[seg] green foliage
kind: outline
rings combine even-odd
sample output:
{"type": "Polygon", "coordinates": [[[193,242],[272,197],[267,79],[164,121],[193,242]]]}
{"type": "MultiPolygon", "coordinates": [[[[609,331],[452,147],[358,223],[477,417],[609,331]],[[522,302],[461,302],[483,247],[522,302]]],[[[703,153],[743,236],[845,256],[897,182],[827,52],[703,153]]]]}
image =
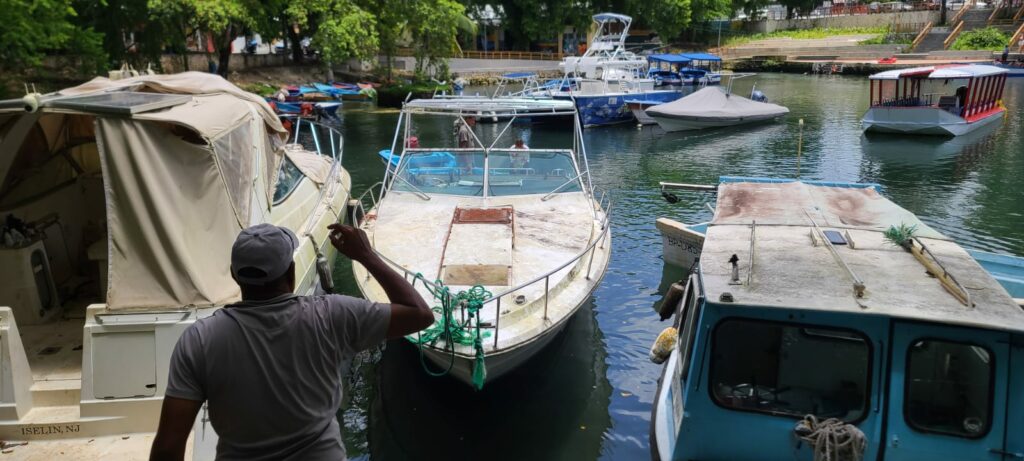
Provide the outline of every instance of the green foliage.
{"type": "Polygon", "coordinates": [[[909,241],[915,236],[917,229],[917,225],[907,225],[902,223],[897,226],[890,226],[883,234],[886,240],[893,245],[909,248],[909,241]]]}
{"type": "Polygon", "coordinates": [[[82,66],[86,69],[94,68],[103,58],[101,43],[102,37],[92,29],[79,27],[74,24],[77,13],[70,0],[0,0],[0,65],[0,69],[18,69],[40,65],[45,54],[67,54],[76,55],[82,58],[82,66]]]}
{"type": "Polygon", "coordinates": [[[759,40],[782,38],[799,39],[818,39],[842,35],[873,34],[884,34],[889,29],[885,26],[880,27],[862,27],[840,28],[820,28],[789,30],[782,30],[769,33],[760,33],[748,35],[738,35],[730,37],[723,41],[723,46],[736,46],[759,40]]]}
{"type": "Polygon", "coordinates": [[[317,49],[325,63],[341,62],[350,58],[366,59],[372,56],[379,46],[379,38],[376,19],[372,13],[350,0],[311,0],[302,2],[290,2],[284,10],[284,16],[290,21],[290,25],[299,27],[302,31],[302,35],[309,35],[312,39],[312,46],[317,49]]]}
{"type": "Polygon", "coordinates": [[[465,19],[465,6],[453,0],[418,0],[410,5],[406,26],[412,38],[416,64],[415,73],[419,79],[423,79],[431,66],[437,70],[437,79],[447,79],[447,59],[455,54],[459,48],[456,38],[460,28],[473,28],[472,23],[465,19]]]}
{"type": "Polygon", "coordinates": [[[1010,37],[995,27],[987,27],[982,29],[978,29],[961,33],[954,42],[950,48],[953,50],[983,50],[1002,51],[1005,46],[1009,43],[1010,37]]]}
{"type": "Polygon", "coordinates": [[[885,32],[869,39],[858,42],[859,45],[873,45],[896,44],[906,44],[908,45],[912,43],[916,34],[910,33],[893,33],[891,27],[886,27],[885,32]]]}

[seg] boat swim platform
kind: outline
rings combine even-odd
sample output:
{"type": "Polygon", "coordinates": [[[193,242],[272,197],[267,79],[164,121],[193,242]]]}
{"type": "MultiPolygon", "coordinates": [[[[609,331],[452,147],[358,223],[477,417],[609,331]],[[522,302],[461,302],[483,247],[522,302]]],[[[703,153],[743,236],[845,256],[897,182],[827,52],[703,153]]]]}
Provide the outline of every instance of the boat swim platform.
{"type": "Polygon", "coordinates": [[[708,299],[712,302],[882,316],[1000,330],[1024,331],[1024,312],[967,251],[943,235],[925,225],[915,215],[881,196],[875,186],[823,185],[794,182],[759,182],[742,178],[723,178],[714,218],[708,227],[700,263],[708,299]],[[916,226],[916,238],[927,247],[941,266],[968,292],[972,306],[962,303],[909,252],[887,240],[882,233],[892,225],[916,226]],[[837,230],[850,244],[829,246],[819,231],[837,230]],[[738,280],[734,279],[730,258],[737,257],[738,280]],[[857,295],[856,280],[862,282],[862,296],[857,295]]]}

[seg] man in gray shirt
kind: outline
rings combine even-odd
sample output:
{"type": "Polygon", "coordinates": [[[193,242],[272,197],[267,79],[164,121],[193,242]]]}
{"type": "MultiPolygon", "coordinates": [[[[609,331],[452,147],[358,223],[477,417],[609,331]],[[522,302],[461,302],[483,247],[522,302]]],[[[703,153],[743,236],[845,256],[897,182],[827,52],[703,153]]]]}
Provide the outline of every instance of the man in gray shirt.
{"type": "Polygon", "coordinates": [[[182,459],[189,434],[202,403],[207,401],[210,421],[219,438],[216,458],[255,460],[341,460],[346,457],[336,416],[341,400],[341,375],[343,359],[390,338],[397,338],[423,329],[434,323],[433,313],[413,287],[389,267],[373,252],[364,231],[339,224],[331,225],[331,242],[341,253],[366,267],[386,292],[391,304],[387,305],[339,295],[315,296],[295,296],[295,269],[292,257],[299,241],[289,229],[262,223],[242,231],[232,247],[231,272],[242,291],[242,301],[225,307],[196,322],[183,333],[172,354],[166,391],[158,430],[151,453],[151,460],[182,459]]]}

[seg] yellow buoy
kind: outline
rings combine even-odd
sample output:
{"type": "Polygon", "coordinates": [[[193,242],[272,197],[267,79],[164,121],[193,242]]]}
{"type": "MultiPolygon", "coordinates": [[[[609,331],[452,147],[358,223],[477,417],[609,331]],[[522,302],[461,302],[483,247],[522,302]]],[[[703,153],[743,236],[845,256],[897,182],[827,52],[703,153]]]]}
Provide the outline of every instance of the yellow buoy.
{"type": "Polygon", "coordinates": [[[667,327],[660,333],[651,348],[649,356],[650,360],[656,364],[661,364],[669,357],[676,344],[678,333],[676,327],[667,327]]]}

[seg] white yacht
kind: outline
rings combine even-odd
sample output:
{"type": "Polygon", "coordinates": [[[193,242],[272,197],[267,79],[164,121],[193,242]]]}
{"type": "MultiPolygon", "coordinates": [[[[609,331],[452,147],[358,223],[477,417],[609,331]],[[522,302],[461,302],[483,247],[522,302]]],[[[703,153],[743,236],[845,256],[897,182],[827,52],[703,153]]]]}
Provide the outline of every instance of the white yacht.
{"type": "MultiPolygon", "coordinates": [[[[342,138],[334,131],[300,121],[291,137],[266,102],[211,74],[191,72],[173,75],[148,75],[113,81],[101,78],[55,93],[0,102],[0,215],[4,215],[0,256],[0,436],[16,459],[146,459],[157,424],[166,383],[170,355],[180,334],[196,320],[241,297],[229,273],[230,249],[240,229],[265,221],[292,228],[302,241],[295,255],[297,291],[307,295],[330,283],[329,264],[316,264],[333,256],[325,227],[344,218],[351,180],[341,165],[342,138]],[[302,132],[320,149],[308,149],[298,142],[302,132]]],[[[212,459],[216,438],[203,410],[190,446],[195,459],[212,459]]]]}
{"type": "MultiPolygon", "coordinates": [[[[378,195],[372,187],[353,208],[353,218],[367,233],[376,252],[413,282],[428,304],[440,306],[434,327],[409,338],[433,364],[431,373],[447,373],[478,388],[520,365],[553,339],[588,298],[605,274],[611,249],[608,208],[592,189],[579,118],[571,101],[499,98],[491,100],[430,99],[410,101],[403,106],[391,151],[399,160],[389,162],[378,195]],[[474,134],[473,148],[411,148],[398,140],[410,138],[415,120],[440,117],[458,122],[481,111],[509,119],[494,140],[485,143],[474,134]],[[519,116],[535,118],[573,116],[575,130],[565,140],[566,147],[555,149],[506,148],[513,140],[506,133],[519,116]]],[[[365,298],[385,302],[387,298],[378,283],[357,263],[352,270],[365,298]]]]}

